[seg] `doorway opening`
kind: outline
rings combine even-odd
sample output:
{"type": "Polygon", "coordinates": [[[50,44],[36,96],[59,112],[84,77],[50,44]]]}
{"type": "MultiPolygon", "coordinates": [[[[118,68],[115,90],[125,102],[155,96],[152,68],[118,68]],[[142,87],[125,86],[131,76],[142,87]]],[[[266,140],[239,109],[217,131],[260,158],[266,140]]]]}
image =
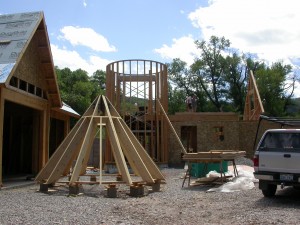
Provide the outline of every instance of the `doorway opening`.
{"type": "Polygon", "coordinates": [[[40,134],[39,130],[40,126],[40,120],[41,112],[37,110],[24,106],[9,101],[5,101],[4,116],[3,139],[2,171],[4,179],[15,176],[28,175],[36,174],[38,171],[38,154],[40,134]]]}
{"type": "Polygon", "coordinates": [[[185,148],[188,152],[189,153],[197,152],[197,126],[182,126],[181,129],[181,139],[183,144],[185,148]]]}

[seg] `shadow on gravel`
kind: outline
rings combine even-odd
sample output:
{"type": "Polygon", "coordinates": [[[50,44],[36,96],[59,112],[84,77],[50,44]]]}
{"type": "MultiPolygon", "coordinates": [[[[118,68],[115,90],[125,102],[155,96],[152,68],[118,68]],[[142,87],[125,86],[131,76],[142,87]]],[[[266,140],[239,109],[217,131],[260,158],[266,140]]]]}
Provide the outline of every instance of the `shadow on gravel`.
{"type": "Polygon", "coordinates": [[[300,190],[297,190],[292,187],[287,187],[283,189],[277,189],[276,195],[274,197],[268,198],[262,196],[259,200],[256,201],[255,205],[259,207],[259,206],[264,207],[278,207],[293,208],[300,209],[300,190]]]}

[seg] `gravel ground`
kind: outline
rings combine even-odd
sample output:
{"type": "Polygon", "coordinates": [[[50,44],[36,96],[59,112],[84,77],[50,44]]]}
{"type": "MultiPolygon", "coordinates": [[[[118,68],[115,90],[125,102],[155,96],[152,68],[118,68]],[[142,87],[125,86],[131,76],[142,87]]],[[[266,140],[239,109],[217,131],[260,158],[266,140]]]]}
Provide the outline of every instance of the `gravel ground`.
{"type": "MultiPolygon", "coordinates": [[[[203,185],[181,188],[183,169],[169,169],[161,169],[168,183],[161,185],[161,192],[152,192],[145,187],[145,196],[137,198],[129,196],[129,188],[125,185],[119,185],[118,198],[106,198],[104,187],[96,185],[82,185],[82,194],[76,197],[68,196],[68,187],[60,186],[46,193],[38,192],[39,186],[35,185],[19,188],[0,191],[0,224],[105,224],[109,225],[116,224],[152,224],[218,224],[300,224],[300,192],[290,188],[279,190],[274,198],[264,198],[257,186],[250,190],[226,193],[218,192],[207,192],[212,186],[203,185]]],[[[237,164],[252,164],[249,160],[242,159],[237,164]]]]}

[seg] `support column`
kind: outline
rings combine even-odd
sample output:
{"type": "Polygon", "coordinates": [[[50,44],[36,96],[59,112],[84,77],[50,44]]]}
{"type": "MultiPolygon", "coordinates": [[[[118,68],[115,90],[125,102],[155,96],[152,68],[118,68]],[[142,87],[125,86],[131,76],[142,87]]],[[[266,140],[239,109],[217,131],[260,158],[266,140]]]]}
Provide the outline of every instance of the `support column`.
{"type": "Polygon", "coordinates": [[[49,114],[48,109],[49,105],[45,111],[44,109],[41,113],[40,122],[40,144],[39,142],[40,147],[39,154],[39,170],[42,169],[48,160],[49,155],[48,148],[49,139],[49,135],[48,135],[50,127],[47,126],[48,122],[49,124],[48,118],[49,114]]]}
{"type": "Polygon", "coordinates": [[[2,178],[2,174],[3,168],[2,170],[3,162],[2,154],[3,148],[3,134],[4,118],[4,103],[3,92],[3,88],[0,88],[1,92],[0,90],[0,189],[3,185],[2,178]]]}

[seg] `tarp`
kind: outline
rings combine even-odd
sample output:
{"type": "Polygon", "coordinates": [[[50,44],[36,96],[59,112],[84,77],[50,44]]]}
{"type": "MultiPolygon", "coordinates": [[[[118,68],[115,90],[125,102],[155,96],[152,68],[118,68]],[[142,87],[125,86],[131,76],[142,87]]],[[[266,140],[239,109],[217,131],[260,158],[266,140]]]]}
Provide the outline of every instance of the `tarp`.
{"type": "MultiPolygon", "coordinates": [[[[255,187],[254,183],[259,181],[258,180],[254,178],[253,171],[254,171],[253,167],[242,165],[238,165],[237,168],[238,172],[238,176],[235,177],[231,180],[216,188],[212,188],[207,191],[208,192],[231,192],[245,190],[250,190],[255,187]]],[[[218,177],[221,175],[215,171],[210,171],[207,175],[207,177],[218,177]]],[[[233,170],[228,169],[230,170],[229,171],[226,175],[233,175],[233,170]]]]}

